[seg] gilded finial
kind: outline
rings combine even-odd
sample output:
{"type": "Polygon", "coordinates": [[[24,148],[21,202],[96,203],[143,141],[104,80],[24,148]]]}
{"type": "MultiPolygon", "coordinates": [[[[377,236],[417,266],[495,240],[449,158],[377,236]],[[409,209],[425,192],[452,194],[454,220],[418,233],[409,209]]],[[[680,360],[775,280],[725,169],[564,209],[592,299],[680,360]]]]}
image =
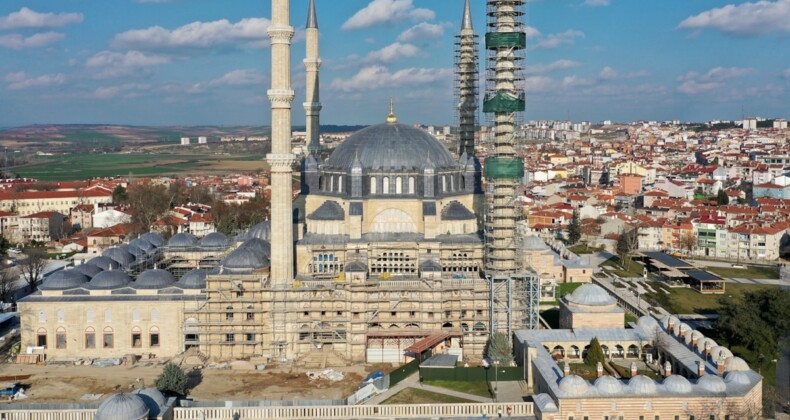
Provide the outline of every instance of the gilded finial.
{"type": "Polygon", "coordinates": [[[391,96],[390,101],[390,113],[386,120],[387,124],[397,124],[398,120],[394,112],[394,100],[391,96]]]}

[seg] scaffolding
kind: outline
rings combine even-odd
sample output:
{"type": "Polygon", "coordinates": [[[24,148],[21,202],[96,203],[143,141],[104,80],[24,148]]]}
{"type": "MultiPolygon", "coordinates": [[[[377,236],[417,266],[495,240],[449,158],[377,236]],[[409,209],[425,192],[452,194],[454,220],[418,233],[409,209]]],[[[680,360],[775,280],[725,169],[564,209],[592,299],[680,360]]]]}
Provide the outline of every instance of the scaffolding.
{"type": "Polygon", "coordinates": [[[455,37],[455,66],[456,72],[455,87],[457,110],[458,136],[459,134],[458,155],[462,156],[465,152],[468,157],[475,156],[475,134],[477,123],[478,99],[478,78],[479,36],[474,32],[468,0],[465,6],[462,29],[455,37]]]}

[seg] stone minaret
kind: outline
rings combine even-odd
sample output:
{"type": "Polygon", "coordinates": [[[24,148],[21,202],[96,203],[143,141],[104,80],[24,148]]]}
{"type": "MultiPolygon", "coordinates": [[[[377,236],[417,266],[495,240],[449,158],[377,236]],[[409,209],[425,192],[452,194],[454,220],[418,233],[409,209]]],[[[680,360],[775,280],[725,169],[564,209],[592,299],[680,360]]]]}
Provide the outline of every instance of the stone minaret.
{"type": "Polygon", "coordinates": [[[475,136],[478,88],[478,37],[474,31],[469,0],[466,0],[464,10],[461,30],[456,36],[456,67],[458,96],[459,136],[458,155],[462,156],[465,152],[468,157],[475,156],[475,136]]]}
{"type": "Polygon", "coordinates": [[[315,0],[310,0],[308,18],[306,26],[306,57],[303,61],[306,69],[306,100],[304,107],[306,114],[306,136],[307,150],[308,154],[316,154],[321,150],[320,141],[320,112],[322,108],[320,101],[320,87],[319,70],[322,62],[319,56],[319,34],[318,23],[315,5],[315,0]]]}
{"type": "Polygon", "coordinates": [[[292,129],[292,102],[294,98],[294,92],[291,87],[291,41],[295,30],[290,24],[290,0],[272,0],[272,23],[267,32],[271,38],[272,70],[271,74],[272,86],[268,93],[272,109],[272,153],[266,156],[271,168],[271,264],[270,281],[274,288],[283,289],[294,281],[294,232],[292,210],[292,166],[295,162],[295,157],[292,153],[291,141],[292,129]]]}

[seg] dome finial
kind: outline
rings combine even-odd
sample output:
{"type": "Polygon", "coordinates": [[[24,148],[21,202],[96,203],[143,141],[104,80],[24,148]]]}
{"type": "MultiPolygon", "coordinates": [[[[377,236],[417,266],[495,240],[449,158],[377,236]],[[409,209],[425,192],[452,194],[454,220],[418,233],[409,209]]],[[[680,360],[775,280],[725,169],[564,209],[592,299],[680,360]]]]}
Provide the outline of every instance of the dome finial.
{"type": "Polygon", "coordinates": [[[386,120],[387,124],[397,124],[398,120],[394,112],[394,100],[391,96],[390,101],[390,113],[386,120]]]}

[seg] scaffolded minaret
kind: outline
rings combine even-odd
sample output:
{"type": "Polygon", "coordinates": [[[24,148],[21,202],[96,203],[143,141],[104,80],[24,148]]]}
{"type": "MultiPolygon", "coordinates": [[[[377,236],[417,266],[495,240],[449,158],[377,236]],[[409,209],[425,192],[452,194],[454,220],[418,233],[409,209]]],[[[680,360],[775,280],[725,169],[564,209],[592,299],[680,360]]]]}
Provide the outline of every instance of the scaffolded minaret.
{"type": "Polygon", "coordinates": [[[456,36],[456,76],[458,99],[459,136],[458,153],[459,157],[465,153],[469,157],[475,156],[475,132],[477,120],[478,66],[478,37],[474,31],[469,0],[466,0],[464,10],[461,30],[456,36]]]}
{"type": "Polygon", "coordinates": [[[306,101],[304,105],[306,116],[306,128],[307,154],[317,154],[321,150],[320,141],[320,112],[322,108],[320,101],[320,87],[319,70],[322,62],[319,56],[319,33],[317,15],[315,5],[315,0],[310,0],[309,7],[308,18],[306,26],[306,57],[303,61],[306,71],[306,101]]]}

